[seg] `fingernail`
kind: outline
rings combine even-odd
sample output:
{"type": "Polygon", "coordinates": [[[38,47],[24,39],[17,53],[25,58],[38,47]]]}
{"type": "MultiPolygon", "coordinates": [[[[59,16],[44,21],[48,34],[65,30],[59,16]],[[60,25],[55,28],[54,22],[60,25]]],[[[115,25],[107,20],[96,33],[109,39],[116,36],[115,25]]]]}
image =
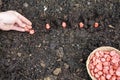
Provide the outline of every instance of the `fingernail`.
{"type": "Polygon", "coordinates": [[[33,26],[29,26],[30,30],[32,27],[33,26]]]}
{"type": "Polygon", "coordinates": [[[28,27],[24,27],[24,29],[26,32],[30,32],[29,31],[28,27]]]}

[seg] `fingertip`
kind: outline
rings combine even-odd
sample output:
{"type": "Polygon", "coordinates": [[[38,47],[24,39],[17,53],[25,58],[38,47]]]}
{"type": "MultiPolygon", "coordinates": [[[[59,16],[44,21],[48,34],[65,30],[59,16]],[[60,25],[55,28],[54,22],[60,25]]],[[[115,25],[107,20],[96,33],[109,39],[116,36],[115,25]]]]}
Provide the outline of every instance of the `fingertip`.
{"type": "Polygon", "coordinates": [[[16,14],[19,18],[21,20],[28,25],[30,25],[31,27],[32,23],[29,19],[28,19],[16,11],[12,10],[8,10],[10,11],[6,11],[8,12],[16,14]]]}
{"type": "Polygon", "coordinates": [[[17,29],[14,29],[14,30],[22,32],[26,32],[25,29],[21,28],[17,29]]]}
{"type": "Polygon", "coordinates": [[[25,27],[27,25],[21,21],[22,20],[17,19],[16,22],[20,27],[25,27]]]}
{"type": "Polygon", "coordinates": [[[26,24],[31,26],[32,24],[32,22],[28,19],[20,14],[18,16],[25,24],[26,22],[26,24]]]}
{"type": "Polygon", "coordinates": [[[21,29],[21,32],[25,32],[25,29],[21,29]]]}
{"type": "Polygon", "coordinates": [[[26,27],[26,24],[21,24],[21,27],[26,27]]]}
{"type": "Polygon", "coordinates": [[[32,26],[27,26],[27,28],[32,29],[32,26]]]}
{"type": "Polygon", "coordinates": [[[29,23],[30,27],[32,24],[31,20],[29,23]]]}
{"type": "Polygon", "coordinates": [[[29,30],[27,27],[24,27],[25,31],[28,32],[29,32],[30,28],[29,30]]]}
{"type": "Polygon", "coordinates": [[[31,28],[32,28],[32,26],[28,26],[31,28]]]}
{"type": "Polygon", "coordinates": [[[25,20],[27,21],[23,21],[28,25],[31,26],[32,24],[33,23],[29,20],[25,20]]]}
{"type": "Polygon", "coordinates": [[[25,29],[21,27],[15,26],[14,26],[10,29],[13,30],[23,32],[25,32],[25,29]]]}

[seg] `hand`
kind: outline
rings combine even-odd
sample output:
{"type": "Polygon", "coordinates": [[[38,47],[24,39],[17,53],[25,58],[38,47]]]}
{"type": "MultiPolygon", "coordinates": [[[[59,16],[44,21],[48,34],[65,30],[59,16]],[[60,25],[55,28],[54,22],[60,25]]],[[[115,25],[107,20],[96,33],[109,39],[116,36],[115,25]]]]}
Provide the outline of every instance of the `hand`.
{"type": "Polygon", "coordinates": [[[27,19],[23,16],[17,12],[15,11],[7,11],[5,12],[1,12],[0,15],[0,29],[5,31],[14,30],[22,32],[25,32],[26,31],[25,28],[31,29],[32,27],[32,23],[27,19]]]}

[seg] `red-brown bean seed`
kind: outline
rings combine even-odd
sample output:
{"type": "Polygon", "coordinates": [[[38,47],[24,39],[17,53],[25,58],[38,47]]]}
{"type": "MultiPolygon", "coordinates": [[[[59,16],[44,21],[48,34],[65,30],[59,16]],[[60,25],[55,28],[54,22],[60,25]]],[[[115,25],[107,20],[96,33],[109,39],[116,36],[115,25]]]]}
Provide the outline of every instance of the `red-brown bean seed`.
{"type": "Polygon", "coordinates": [[[102,70],[103,69],[102,64],[101,62],[97,64],[96,67],[98,70],[102,70]]]}
{"type": "Polygon", "coordinates": [[[100,76],[104,73],[102,71],[98,71],[98,73],[100,76]]]}
{"type": "Polygon", "coordinates": [[[108,70],[107,69],[103,69],[103,73],[108,74],[108,70]]]}
{"type": "Polygon", "coordinates": [[[101,61],[104,62],[106,61],[105,58],[101,58],[101,61]]]}
{"type": "Polygon", "coordinates": [[[118,75],[117,80],[120,80],[120,76],[119,77],[118,75]]]}
{"type": "Polygon", "coordinates": [[[111,53],[109,51],[105,51],[104,53],[109,55],[111,53]]]}
{"type": "Polygon", "coordinates": [[[83,28],[84,26],[83,22],[80,22],[79,25],[80,28],[83,28]]]}
{"type": "Polygon", "coordinates": [[[118,69],[116,71],[116,75],[119,76],[120,76],[120,67],[118,67],[118,69]]]}
{"type": "Polygon", "coordinates": [[[94,67],[97,63],[95,60],[93,63],[94,67]]]}
{"type": "Polygon", "coordinates": [[[113,65],[113,69],[116,70],[118,67],[119,66],[113,65]]]}
{"type": "Polygon", "coordinates": [[[115,52],[114,50],[110,52],[110,55],[113,56],[116,54],[116,50],[115,52]]]}
{"type": "Polygon", "coordinates": [[[109,80],[111,77],[110,73],[109,75],[108,73],[106,76],[106,80],[107,78],[109,80]]]}
{"type": "Polygon", "coordinates": [[[35,32],[32,28],[29,32],[29,34],[34,34],[35,32]]]}
{"type": "Polygon", "coordinates": [[[88,65],[89,69],[94,69],[94,65],[92,63],[88,65]]]}
{"type": "Polygon", "coordinates": [[[98,63],[102,62],[100,60],[100,59],[97,58],[95,62],[98,63]]]}
{"type": "Polygon", "coordinates": [[[113,68],[110,68],[109,72],[112,76],[114,73],[114,72],[113,68]]]}
{"type": "Polygon", "coordinates": [[[100,56],[104,56],[104,52],[102,51],[98,51],[100,55],[100,56]]]}
{"type": "Polygon", "coordinates": [[[96,73],[95,72],[95,77],[97,78],[101,77],[96,73]]]}
{"type": "Polygon", "coordinates": [[[95,54],[96,57],[100,57],[100,53],[97,51],[95,54]]]}
{"type": "Polygon", "coordinates": [[[120,58],[120,55],[116,53],[114,56],[112,56],[113,59],[118,58],[120,58]]]}
{"type": "Polygon", "coordinates": [[[108,67],[110,66],[104,66],[103,68],[107,70],[111,69],[108,67]]]}
{"type": "Polygon", "coordinates": [[[107,54],[106,53],[103,57],[106,59],[109,55],[107,54]]]}
{"type": "Polygon", "coordinates": [[[50,24],[47,23],[45,27],[47,28],[45,29],[50,29],[51,28],[50,24]]]}
{"type": "Polygon", "coordinates": [[[116,80],[116,76],[114,74],[111,78],[111,80],[116,80]]]}
{"type": "Polygon", "coordinates": [[[114,58],[113,60],[112,58],[112,63],[118,63],[119,61],[119,59],[118,58],[114,58]]]}
{"type": "Polygon", "coordinates": [[[104,67],[105,66],[109,66],[111,64],[108,62],[103,62],[104,67]]]}
{"type": "Polygon", "coordinates": [[[92,56],[91,54],[89,60],[92,60],[94,57],[94,53],[92,56]]]}
{"type": "Polygon", "coordinates": [[[103,75],[102,77],[101,75],[100,80],[106,80],[106,79],[103,75]]]}
{"type": "Polygon", "coordinates": [[[95,22],[94,26],[95,28],[99,27],[99,23],[97,22],[95,22]]]}
{"type": "Polygon", "coordinates": [[[94,76],[94,71],[92,70],[90,70],[91,75],[94,76]]]}
{"type": "Polygon", "coordinates": [[[107,60],[109,62],[111,59],[110,55],[109,57],[108,55],[106,58],[106,62],[107,60]]]}
{"type": "Polygon", "coordinates": [[[62,22],[62,27],[65,28],[66,28],[67,25],[66,22],[62,22]]]}
{"type": "Polygon", "coordinates": [[[96,57],[93,57],[92,61],[94,61],[92,62],[96,61],[96,57]]]}
{"type": "Polygon", "coordinates": [[[95,68],[94,71],[95,73],[99,71],[99,69],[95,68]]]}

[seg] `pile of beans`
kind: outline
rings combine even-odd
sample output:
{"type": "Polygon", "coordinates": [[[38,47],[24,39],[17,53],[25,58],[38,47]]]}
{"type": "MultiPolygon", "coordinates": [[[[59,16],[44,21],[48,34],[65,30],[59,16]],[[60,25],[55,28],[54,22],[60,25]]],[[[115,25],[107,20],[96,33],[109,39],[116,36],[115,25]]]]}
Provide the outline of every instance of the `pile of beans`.
{"type": "Polygon", "coordinates": [[[90,55],[89,61],[90,59],[88,66],[89,71],[92,76],[98,80],[120,80],[120,54],[119,54],[115,51],[114,50],[110,51],[99,51],[101,50],[97,51],[91,56],[90,55]]]}

